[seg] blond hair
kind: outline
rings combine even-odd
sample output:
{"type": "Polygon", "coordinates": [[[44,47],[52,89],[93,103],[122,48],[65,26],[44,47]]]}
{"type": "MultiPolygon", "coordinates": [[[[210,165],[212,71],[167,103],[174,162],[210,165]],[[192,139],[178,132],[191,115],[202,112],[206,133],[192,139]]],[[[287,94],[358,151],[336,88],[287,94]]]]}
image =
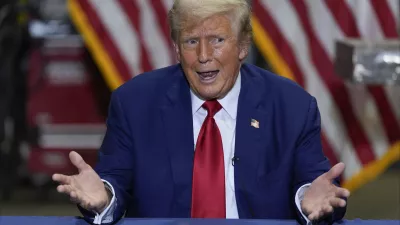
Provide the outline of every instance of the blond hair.
{"type": "Polygon", "coordinates": [[[169,12],[168,15],[171,33],[171,37],[176,43],[178,40],[179,32],[208,18],[215,15],[229,15],[232,22],[233,29],[238,29],[239,39],[241,42],[250,43],[252,34],[251,17],[251,7],[247,0],[175,0],[173,6],[169,12]]]}

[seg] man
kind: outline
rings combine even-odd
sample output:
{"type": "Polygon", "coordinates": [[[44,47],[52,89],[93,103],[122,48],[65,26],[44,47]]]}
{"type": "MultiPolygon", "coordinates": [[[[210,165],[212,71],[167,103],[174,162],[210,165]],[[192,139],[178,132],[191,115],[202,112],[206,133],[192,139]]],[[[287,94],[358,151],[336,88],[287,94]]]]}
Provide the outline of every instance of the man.
{"type": "Polygon", "coordinates": [[[107,123],[108,127],[100,152],[99,162],[94,172],[76,152],[70,154],[71,161],[79,170],[79,174],[72,176],[54,174],[53,179],[61,183],[57,190],[70,196],[79,206],[86,218],[98,224],[111,222],[121,218],[124,213],[128,217],[154,217],[295,219],[304,224],[311,221],[333,222],[343,217],[349,191],[336,186],[334,179],[343,172],[345,166],[341,163],[329,170],[329,163],[323,154],[320,139],[320,119],[316,100],[293,82],[250,65],[244,64],[251,38],[250,9],[245,0],[176,0],[169,14],[172,34],[178,58],[179,64],[140,75],[118,88],[112,95],[107,123]]]}

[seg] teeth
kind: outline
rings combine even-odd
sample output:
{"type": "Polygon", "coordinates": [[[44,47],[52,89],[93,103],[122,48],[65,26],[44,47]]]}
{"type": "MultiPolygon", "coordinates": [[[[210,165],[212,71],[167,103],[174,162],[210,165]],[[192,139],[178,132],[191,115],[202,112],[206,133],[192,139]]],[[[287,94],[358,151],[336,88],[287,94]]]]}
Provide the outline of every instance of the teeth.
{"type": "Polygon", "coordinates": [[[217,73],[219,72],[217,71],[211,71],[209,72],[198,72],[198,74],[200,74],[202,76],[213,76],[217,73]]]}
{"type": "Polygon", "coordinates": [[[205,76],[210,76],[214,74],[214,72],[206,72],[204,73],[200,73],[205,76]]]}

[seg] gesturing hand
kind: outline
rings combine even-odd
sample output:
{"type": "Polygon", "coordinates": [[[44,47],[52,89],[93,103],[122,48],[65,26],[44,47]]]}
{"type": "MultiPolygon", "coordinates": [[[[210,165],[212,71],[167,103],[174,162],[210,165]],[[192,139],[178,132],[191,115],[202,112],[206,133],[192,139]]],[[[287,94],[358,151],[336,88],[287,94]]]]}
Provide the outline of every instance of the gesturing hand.
{"type": "Polygon", "coordinates": [[[98,175],[83,159],[78,153],[71,151],[69,157],[73,165],[78,169],[79,173],[75,175],[69,176],[64,175],[60,174],[54,174],[52,177],[53,180],[61,184],[57,187],[57,191],[69,195],[72,202],[77,203],[83,208],[90,211],[94,210],[99,213],[100,213],[106,208],[110,201],[110,197],[103,183],[98,175]]]}
{"type": "Polygon", "coordinates": [[[307,216],[310,221],[318,220],[324,217],[329,215],[333,212],[334,208],[346,206],[346,201],[340,198],[347,198],[350,196],[350,192],[346,189],[335,186],[332,182],[336,178],[342,174],[344,170],[345,166],[343,163],[338,163],[327,172],[323,174],[313,181],[304,194],[303,201],[302,199],[301,206],[302,212],[307,216]]]}

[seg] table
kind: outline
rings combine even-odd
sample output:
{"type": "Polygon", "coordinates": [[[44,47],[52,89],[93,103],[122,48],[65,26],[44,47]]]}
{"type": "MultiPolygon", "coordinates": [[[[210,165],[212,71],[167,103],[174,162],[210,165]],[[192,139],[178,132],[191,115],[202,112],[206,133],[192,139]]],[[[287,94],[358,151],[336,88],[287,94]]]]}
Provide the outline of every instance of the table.
{"type": "MultiPolygon", "coordinates": [[[[214,220],[196,219],[124,219],[120,221],[115,225],[297,225],[297,222],[293,221],[263,220],[220,220],[212,219],[214,220]]],[[[0,216],[0,225],[89,225],[84,220],[78,217],[24,217],[4,216],[0,216]]],[[[400,225],[400,220],[345,220],[337,225],[400,225]]]]}

